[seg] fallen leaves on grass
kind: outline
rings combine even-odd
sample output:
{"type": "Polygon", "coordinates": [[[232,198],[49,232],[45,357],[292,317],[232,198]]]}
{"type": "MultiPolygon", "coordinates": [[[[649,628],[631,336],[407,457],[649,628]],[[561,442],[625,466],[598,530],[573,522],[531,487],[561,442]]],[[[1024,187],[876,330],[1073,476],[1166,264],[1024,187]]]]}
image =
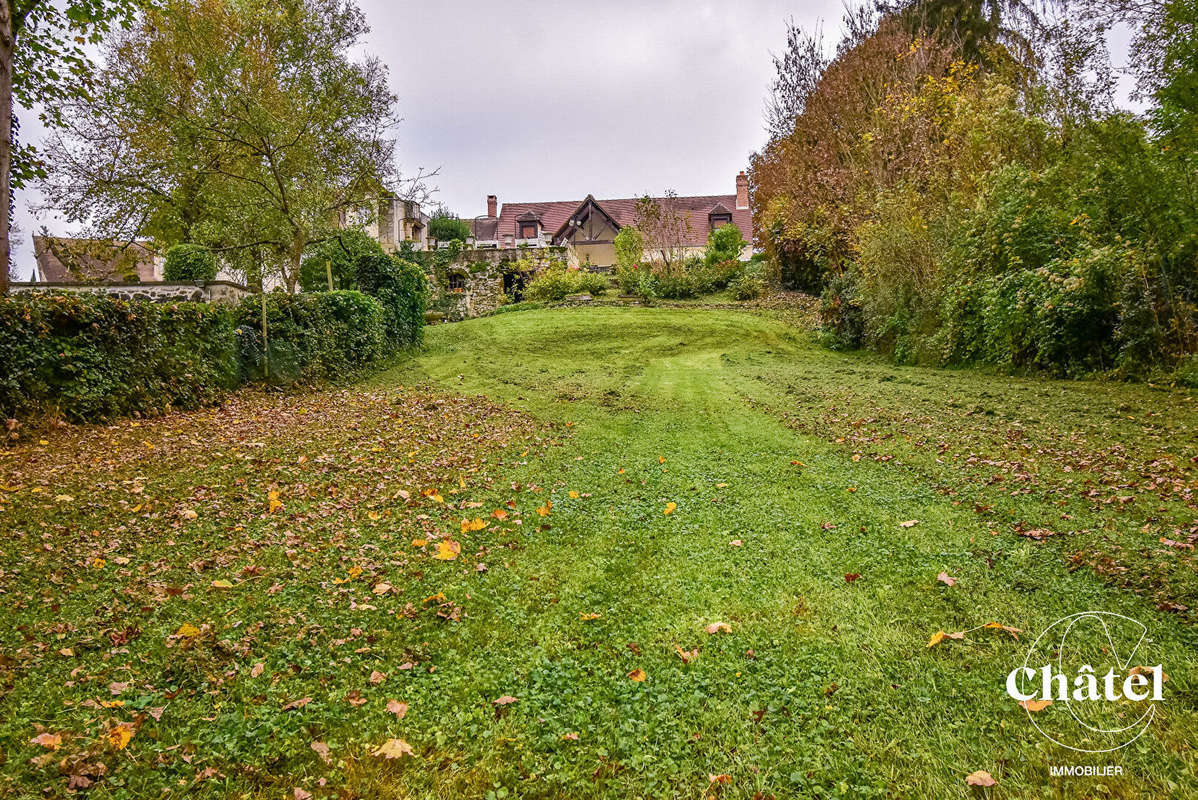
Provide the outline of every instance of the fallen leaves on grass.
{"type": "Polygon", "coordinates": [[[919,520],[910,520],[899,523],[899,527],[904,528],[910,528],[914,527],[919,524],[919,520]]]}
{"type": "Polygon", "coordinates": [[[949,575],[946,571],[941,571],[937,577],[937,581],[951,587],[956,585],[958,579],[949,575]]]}
{"type": "Polygon", "coordinates": [[[506,706],[518,702],[518,698],[508,695],[504,695],[492,701],[492,704],[498,707],[506,706]]]}
{"type": "Polygon", "coordinates": [[[642,683],[647,680],[647,676],[644,670],[640,668],[637,668],[629,672],[627,677],[634,682],[642,683]]]}
{"type": "Polygon", "coordinates": [[[855,582],[862,576],[858,573],[845,573],[844,578],[845,582],[850,583],[850,584],[855,582]]]}
{"type": "Polygon", "coordinates": [[[723,622],[715,622],[706,626],[705,630],[707,634],[712,635],[723,633],[731,633],[732,631],[730,624],[723,622]]]}
{"type": "Polygon", "coordinates": [[[968,775],[965,780],[968,785],[980,787],[991,787],[997,785],[995,780],[987,771],[979,770],[968,775]]]}
{"type": "Polygon", "coordinates": [[[390,739],[374,751],[373,756],[380,757],[391,760],[401,758],[405,756],[414,757],[414,753],[412,748],[405,740],[394,738],[390,739]]]}
{"type": "Polygon", "coordinates": [[[1036,713],[1042,711],[1053,704],[1053,700],[1026,700],[1020,701],[1019,705],[1030,712],[1036,713]]]}
{"type": "Polygon", "coordinates": [[[677,504],[674,502],[670,502],[665,505],[664,514],[666,515],[670,515],[674,513],[677,508],[677,504]]]}
{"type": "Polygon", "coordinates": [[[683,649],[679,646],[675,644],[674,648],[677,654],[684,664],[689,664],[697,658],[699,654],[699,649],[695,648],[688,651],[683,649]]]}
{"type": "Polygon", "coordinates": [[[319,741],[313,741],[310,746],[313,751],[327,764],[331,762],[330,753],[330,748],[325,742],[319,741]]]}
{"type": "Polygon", "coordinates": [[[57,750],[62,744],[62,735],[45,732],[34,737],[30,740],[30,744],[38,745],[49,750],[57,750]]]}
{"type": "Polygon", "coordinates": [[[387,712],[394,714],[399,719],[403,719],[409,709],[409,704],[405,702],[399,701],[393,699],[388,701],[386,708],[387,712]]]}
{"type": "Polygon", "coordinates": [[[966,635],[964,631],[958,632],[948,633],[938,630],[930,639],[927,645],[928,648],[934,647],[946,639],[955,639],[957,640],[964,639],[966,635]]]}
{"type": "Polygon", "coordinates": [[[458,542],[451,540],[443,540],[438,543],[436,558],[437,560],[450,561],[455,560],[459,555],[461,550],[461,546],[458,542]]]}
{"type": "Polygon", "coordinates": [[[105,735],[105,742],[115,750],[124,750],[129,744],[133,738],[135,731],[133,725],[129,723],[121,723],[114,726],[107,731],[105,735]]]}

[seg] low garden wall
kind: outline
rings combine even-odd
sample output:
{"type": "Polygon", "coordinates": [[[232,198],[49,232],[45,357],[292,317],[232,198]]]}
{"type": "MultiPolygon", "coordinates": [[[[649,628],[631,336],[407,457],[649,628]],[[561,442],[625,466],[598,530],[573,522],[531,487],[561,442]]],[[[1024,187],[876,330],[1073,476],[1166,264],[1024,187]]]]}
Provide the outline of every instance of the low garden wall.
{"type": "Polygon", "coordinates": [[[547,247],[542,248],[490,249],[466,249],[459,252],[453,260],[441,267],[435,267],[430,276],[432,285],[431,308],[453,321],[490,314],[510,298],[505,294],[505,275],[520,274],[519,284],[538,271],[557,263],[564,263],[567,258],[566,247],[547,247]]]}
{"type": "Polygon", "coordinates": [[[245,286],[227,281],[214,281],[203,283],[188,283],[154,282],[119,284],[79,284],[44,282],[34,283],[10,283],[10,293],[14,294],[35,292],[100,294],[124,300],[136,300],[165,303],[176,302],[200,302],[224,304],[235,304],[252,293],[245,286]]]}

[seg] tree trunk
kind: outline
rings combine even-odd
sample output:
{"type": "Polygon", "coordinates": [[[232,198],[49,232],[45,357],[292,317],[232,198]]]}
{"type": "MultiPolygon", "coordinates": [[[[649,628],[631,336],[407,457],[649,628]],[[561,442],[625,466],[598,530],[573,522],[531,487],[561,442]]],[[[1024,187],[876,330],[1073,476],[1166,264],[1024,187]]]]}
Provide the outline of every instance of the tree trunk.
{"type": "Polygon", "coordinates": [[[12,166],[13,66],[14,40],[12,5],[11,0],[0,0],[0,207],[0,286],[0,296],[8,293],[11,264],[11,254],[10,239],[12,198],[11,175],[12,166]]]}

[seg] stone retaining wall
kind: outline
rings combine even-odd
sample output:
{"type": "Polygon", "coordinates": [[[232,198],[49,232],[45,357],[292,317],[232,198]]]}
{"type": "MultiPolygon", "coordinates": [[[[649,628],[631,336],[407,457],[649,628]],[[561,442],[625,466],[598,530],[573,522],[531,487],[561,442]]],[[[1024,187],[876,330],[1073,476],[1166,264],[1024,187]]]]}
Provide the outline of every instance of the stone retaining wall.
{"type": "Polygon", "coordinates": [[[47,292],[66,292],[104,294],[126,300],[142,300],[161,303],[176,302],[198,302],[236,304],[251,293],[246,287],[228,281],[215,281],[203,284],[154,282],[121,284],[16,283],[10,283],[10,293],[47,292]]]}

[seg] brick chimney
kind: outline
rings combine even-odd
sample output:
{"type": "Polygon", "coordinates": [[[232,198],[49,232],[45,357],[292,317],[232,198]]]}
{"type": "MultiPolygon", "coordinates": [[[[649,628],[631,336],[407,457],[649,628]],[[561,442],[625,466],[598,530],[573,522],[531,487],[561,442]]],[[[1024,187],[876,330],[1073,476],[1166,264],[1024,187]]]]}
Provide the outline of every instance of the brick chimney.
{"type": "Polygon", "coordinates": [[[489,218],[497,218],[497,195],[488,195],[487,200],[487,214],[489,218]]]}
{"type": "Polygon", "coordinates": [[[745,172],[741,171],[736,178],[736,208],[739,210],[749,208],[749,181],[745,172]]]}

